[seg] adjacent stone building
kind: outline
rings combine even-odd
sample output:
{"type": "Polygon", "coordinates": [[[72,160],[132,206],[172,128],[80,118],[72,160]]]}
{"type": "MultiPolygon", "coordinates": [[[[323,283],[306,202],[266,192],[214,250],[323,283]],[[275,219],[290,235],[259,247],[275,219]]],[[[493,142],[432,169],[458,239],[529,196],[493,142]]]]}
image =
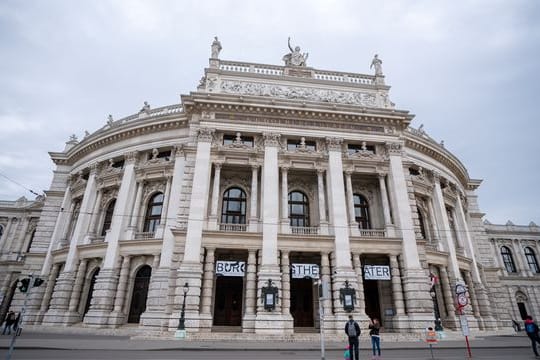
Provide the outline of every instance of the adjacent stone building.
{"type": "Polygon", "coordinates": [[[380,318],[386,331],[404,332],[421,331],[438,316],[446,328],[459,328],[455,285],[465,286],[463,311],[471,328],[483,330],[505,329],[527,312],[539,317],[540,278],[536,254],[540,251],[540,229],[532,223],[529,227],[484,225],[475,192],[482,181],[470,178],[462,162],[423,131],[409,126],[414,116],[392,104],[378,56],[373,59],[375,75],[319,70],[307,66],[307,55],[297,47],[284,56],[285,66],[219,60],[220,44],[217,37],[212,45],[212,57],[195,92],[181,96],[180,103],[153,109],[146,103],[138,113],[115,121],[110,115],[106,126],[78,141],[74,135],[62,151],[49,153],[56,166],[51,186],[43,198],[0,203],[2,312],[21,309],[25,295],[16,290],[17,280],[32,274],[46,281],[30,291],[25,322],[47,326],[119,327],[135,323],[145,330],[176,330],[184,301],[187,333],[232,331],[282,336],[319,329],[321,310],[324,314],[324,328],[330,333],[340,333],[350,311],[363,323],[370,317],[380,318]]]}

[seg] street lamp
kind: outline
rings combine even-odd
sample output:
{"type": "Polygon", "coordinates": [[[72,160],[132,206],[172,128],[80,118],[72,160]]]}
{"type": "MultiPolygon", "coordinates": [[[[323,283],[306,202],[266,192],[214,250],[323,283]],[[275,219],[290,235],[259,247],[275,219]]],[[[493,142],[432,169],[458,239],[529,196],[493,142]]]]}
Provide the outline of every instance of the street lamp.
{"type": "Polygon", "coordinates": [[[183,287],[183,300],[180,317],[179,321],[178,330],[185,330],[185,306],[186,296],[189,290],[189,286],[188,282],[186,282],[183,287]]]}

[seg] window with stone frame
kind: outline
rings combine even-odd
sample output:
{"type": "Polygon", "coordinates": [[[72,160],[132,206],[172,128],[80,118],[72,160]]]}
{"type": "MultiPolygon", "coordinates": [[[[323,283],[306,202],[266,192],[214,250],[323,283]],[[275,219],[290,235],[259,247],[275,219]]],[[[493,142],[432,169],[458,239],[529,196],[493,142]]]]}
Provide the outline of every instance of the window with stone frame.
{"type": "Polygon", "coordinates": [[[371,229],[371,223],[369,213],[369,205],[367,199],[363,195],[359,194],[354,194],[353,197],[355,217],[355,221],[357,222],[360,229],[371,229]]]}
{"type": "Polygon", "coordinates": [[[533,273],[540,273],[540,267],[539,267],[535,253],[531,247],[525,247],[524,251],[527,262],[530,269],[533,273]]]}
{"type": "Polygon", "coordinates": [[[116,202],[116,199],[112,199],[109,203],[106,210],[104,218],[102,227],[101,236],[105,236],[108,229],[109,230],[110,229],[112,222],[114,210],[116,202]]]}
{"type": "Polygon", "coordinates": [[[512,254],[510,250],[507,246],[502,246],[501,249],[501,254],[504,264],[505,267],[508,273],[515,273],[517,272],[513,258],[512,254]]]}
{"type": "Polygon", "coordinates": [[[71,213],[71,218],[68,229],[67,235],[67,239],[71,239],[73,235],[79,215],[81,206],[81,201],[82,200],[78,199],[74,202],[73,210],[74,208],[72,215],[71,213]]]}
{"type": "Polygon", "coordinates": [[[290,151],[294,151],[298,149],[302,149],[306,150],[315,151],[316,149],[316,141],[306,140],[303,137],[299,139],[288,139],[287,142],[287,150],[290,151]]]}
{"type": "Polygon", "coordinates": [[[226,190],[223,195],[222,204],[221,223],[232,224],[246,224],[246,213],[247,199],[246,194],[241,188],[233,187],[226,190]]]}
{"type": "Polygon", "coordinates": [[[422,238],[428,240],[424,218],[422,211],[417,207],[418,218],[419,222],[420,231],[422,238]]]}
{"type": "Polygon", "coordinates": [[[302,192],[298,191],[293,191],[289,193],[288,198],[289,213],[290,225],[292,227],[310,227],[309,204],[309,200],[307,196],[302,192]]]}
{"type": "Polygon", "coordinates": [[[153,195],[148,202],[143,230],[145,232],[154,233],[160,223],[163,208],[164,194],[160,192],[153,195]]]}

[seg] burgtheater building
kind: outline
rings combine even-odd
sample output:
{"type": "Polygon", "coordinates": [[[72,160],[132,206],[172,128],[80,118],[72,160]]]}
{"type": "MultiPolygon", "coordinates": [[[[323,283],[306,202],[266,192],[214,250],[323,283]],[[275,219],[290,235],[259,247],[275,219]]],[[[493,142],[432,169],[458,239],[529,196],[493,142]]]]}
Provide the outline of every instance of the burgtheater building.
{"type": "Polygon", "coordinates": [[[475,192],[482,181],[471,179],[459,159],[421,130],[410,127],[413,115],[392,104],[378,56],[373,59],[374,75],[312,69],[298,47],[283,57],[284,66],[220,60],[221,45],[216,38],[212,46],[212,56],[196,91],[181,96],[180,103],[153,109],[146,103],[139,112],[118,120],[112,118],[100,129],[79,141],[73,135],[63,151],[49,153],[56,166],[50,188],[34,201],[0,202],[1,255],[0,260],[2,318],[9,308],[19,312],[26,296],[17,289],[17,281],[32,274],[45,280],[42,286],[29,288],[25,322],[33,325],[118,328],[133,324],[144,330],[164,332],[176,330],[183,315],[188,336],[211,332],[254,333],[277,337],[316,331],[322,326],[328,334],[340,334],[350,312],[366,327],[368,318],[379,318],[386,332],[419,332],[439,317],[445,329],[459,329],[460,321],[455,288],[466,289],[463,311],[472,330],[506,329],[525,314],[540,316],[539,268],[540,230],[537,226],[492,225],[483,223],[475,192]]]}

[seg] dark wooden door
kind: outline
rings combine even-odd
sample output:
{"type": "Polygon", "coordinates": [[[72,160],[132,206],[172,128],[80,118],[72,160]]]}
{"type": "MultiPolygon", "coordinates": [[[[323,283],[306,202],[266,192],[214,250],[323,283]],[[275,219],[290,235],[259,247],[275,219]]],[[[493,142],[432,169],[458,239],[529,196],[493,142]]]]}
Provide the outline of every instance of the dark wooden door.
{"type": "Polygon", "coordinates": [[[240,326],[242,321],[242,306],[243,284],[243,277],[227,277],[223,276],[216,279],[216,291],[214,309],[214,325],[225,326],[240,326]]]}
{"type": "Polygon", "coordinates": [[[291,279],[291,306],[290,310],[293,318],[295,327],[313,327],[314,325],[313,287],[311,279],[291,279]]]}
{"type": "Polygon", "coordinates": [[[151,268],[152,267],[145,265],[138,271],[135,278],[132,297],[130,309],[128,319],[128,323],[139,323],[141,314],[146,310],[146,305],[148,290],[151,274],[151,268]]]}

